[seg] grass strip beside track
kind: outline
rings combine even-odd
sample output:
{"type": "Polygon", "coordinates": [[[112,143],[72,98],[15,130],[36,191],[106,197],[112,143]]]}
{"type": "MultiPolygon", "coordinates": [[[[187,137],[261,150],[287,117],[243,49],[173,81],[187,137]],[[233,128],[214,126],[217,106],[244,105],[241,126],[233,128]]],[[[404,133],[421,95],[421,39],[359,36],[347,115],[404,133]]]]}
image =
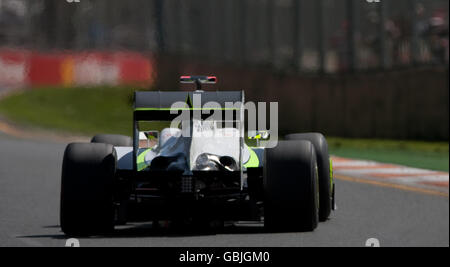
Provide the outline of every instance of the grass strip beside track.
{"type": "Polygon", "coordinates": [[[373,160],[378,162],[391,163],[413,167],[420,168],[444,171],[449,171],[449,146],[448,142],[428,142],[422,141],[390,140],[368,139],[350,139],[329,137],[328,140],[331,154],[338,156],[357,159],[373,160]]]}
{"type": "Polygon", "coordinates": [[[130,88],[106,87],[101,87],[89,88],[40,88],[27,91],[23,91],[17,94],[11,95],[0,101],[0,113],[8,118],[20,124],[24,124],[39,127],[72,132],[89,135],[104,132],[130,135],[132,130],[132,99],[134,90],[130,88]]]}

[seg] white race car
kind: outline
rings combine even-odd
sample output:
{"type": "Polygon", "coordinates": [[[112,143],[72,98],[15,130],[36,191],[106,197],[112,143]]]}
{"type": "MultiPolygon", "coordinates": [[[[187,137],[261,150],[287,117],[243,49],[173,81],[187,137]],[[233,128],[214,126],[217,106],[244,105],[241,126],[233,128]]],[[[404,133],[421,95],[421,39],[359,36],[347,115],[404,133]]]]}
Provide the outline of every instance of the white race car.
{"type": "MultiPolygon", "coordinates": [[[[67,146],[63,161],[60,218],[62,231],[70,236],[85,236],[111,232],[117,224],[138,221],[191,221],[207,227],[211,221],[264,221],[265,227],[272,231],[313,231],[319,222],[327,219],[334,205],[334,187],[331,163],[325,138],[319,133],[290,134],[274,148],[254,147],[246,145],[244,138],[244,91],[204,91],[198,90],[190,92],[165,92],[153,91],[135,92],[133,138],[116,135],[97,135],[88,143],[72,143],[67,146]],[[225,111],[225,117],[207,115],[210,111],[225,111]],[[150,125],[168,126],[159,131],[146,129],[150,125]],[[200,108],[192,105],[192,99],[201,98],[200,108]],[[239,103],[227,109],[225,103],[239,103]],[[203,105],[212,101],[220,105],[203,105]]],[[[215,83],[216,77],[200,76],[181,76],[181,82],[196,83],[199,90],[202,83],[215,83]]],[[[268,133],[255,131],[251,137],[264,138],[268,133]]]]}

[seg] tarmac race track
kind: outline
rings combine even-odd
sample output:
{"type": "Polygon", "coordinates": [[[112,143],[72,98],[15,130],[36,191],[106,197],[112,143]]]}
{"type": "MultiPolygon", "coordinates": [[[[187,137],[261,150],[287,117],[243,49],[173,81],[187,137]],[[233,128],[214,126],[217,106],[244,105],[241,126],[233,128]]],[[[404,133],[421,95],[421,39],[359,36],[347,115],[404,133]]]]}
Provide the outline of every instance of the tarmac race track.
{"type": "MultiPolygon", "coordinates": [[[[111,236],[80,239],[81,246],[193,246],[198,247],[221,246],[337,246],[364,246],[368,238],[377,238],[382,246],[449,246],[449,204],[448,195],[436,195],[371,184],[339,179],[336,183],[338,209],[329,221],[320,224],[316,231],[305,233],[265,233],[259,224],[240,224],[228,227],[216,234],[188,233],[152,229],[151,224],[130,225],[122,227],[111,236]]],[[[66,238],[59,228],[59,202],[61,165],[65,144],[40,141],[23,140],[0,134],[0,246],[65,246],[66,238]]]]}

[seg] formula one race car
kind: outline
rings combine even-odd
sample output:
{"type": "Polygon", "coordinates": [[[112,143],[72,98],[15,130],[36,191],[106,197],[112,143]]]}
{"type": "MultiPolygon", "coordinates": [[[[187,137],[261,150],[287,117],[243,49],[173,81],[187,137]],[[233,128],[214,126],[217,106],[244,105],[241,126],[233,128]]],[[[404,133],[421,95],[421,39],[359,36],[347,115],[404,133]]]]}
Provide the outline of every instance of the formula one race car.
{"type": "MultiPolygon", "coordinates": [[[[266,228],[271,231],[313,231],[321,220],[325,222],[334,206],[334,187],[331,163],[325,138],[320,133],[292,134],[287,136],[274,147],[248,146],[245,141],[244,91],[205,91],[199,90],[203,83],[215,83],[217,78],[209,76],[181,76],[181,83],[197,83],[197,90],[192,92],[176,91],[148,91],[134,92],[133,138],[117,135],[97,135],[88,143],[71,143],[65,149],[62,172],[60,224],[63,232],[70,236],[85,236],[106,233],[114,230],[114,226],[128,222],[159,221],[186,222],[207,228],[211,221],[263,221],[266,228]],[[155,126],[159,131],[147,129],[155,126]]],[[[248,131],[249,137],[258,140],[268,138],[268,131],[248,131]]]]}

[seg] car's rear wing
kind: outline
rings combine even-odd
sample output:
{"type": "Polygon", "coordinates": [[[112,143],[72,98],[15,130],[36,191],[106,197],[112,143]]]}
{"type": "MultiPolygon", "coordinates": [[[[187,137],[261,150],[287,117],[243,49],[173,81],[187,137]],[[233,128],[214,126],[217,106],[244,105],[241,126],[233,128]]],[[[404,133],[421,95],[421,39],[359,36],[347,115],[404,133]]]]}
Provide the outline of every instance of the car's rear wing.
{"type": "Polygon", "coordinates": [[[173,111],[186,110],[214,110],[218,109],[225,110],[241,110],[244,102],[244,91],[196,91],[192,92],[174,91],[141,91],[135,93],[134,113],[136,121],[170,121],[177,117],[179,112],[175,112],[173,111]],[[184,105],[173,105],[176,103],[180,104],[184,103],[184,105]],[[214,106],[210,104],[214,102],[214,106]]]}

